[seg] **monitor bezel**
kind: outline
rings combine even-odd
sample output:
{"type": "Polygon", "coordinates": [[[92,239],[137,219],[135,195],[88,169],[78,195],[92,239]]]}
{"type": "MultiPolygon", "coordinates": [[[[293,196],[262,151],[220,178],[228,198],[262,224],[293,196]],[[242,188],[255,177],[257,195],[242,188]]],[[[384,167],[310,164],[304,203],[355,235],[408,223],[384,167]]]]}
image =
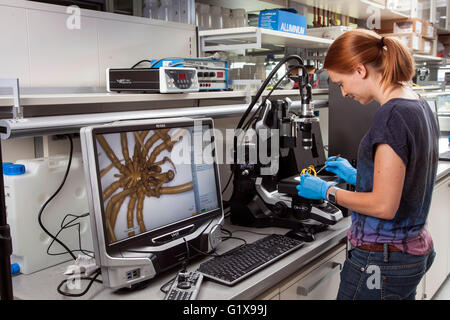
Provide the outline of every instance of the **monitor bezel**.
{"type": "Polygon", "coordinates": [[[220,179],[216,156],[216,148],[214,134],[211,135],[211,143],[214,143],[214,152],[213,156],[215,160],[213,164],[215,177],[217,200],[218,198],[218,208],[177,222],[124,239],[111,243],[108,242],[107,232],[105,220],[105,212],[102,187],[98,157],[97,140],[96,138],[97,134],[107,134],[147,130],[155,130],[167,128],[182,128],[194,126],[196,121],[201,121],[202,126],[207,124],[210,130],[214,128],[212,119],[194,119],[192,120],[187,120],[156,123],[150,123],[131,125],[123,125],[99,127],[93,128],[91,136],[94,154],[95,168],[97,184],[97,195],[100,202],[100,209],[102,228],[106,251],[110,254],[132,248],[141,247],[145,247],[147,251],[151,252],[152,247],[157,251],[158,247],[165,246],[167,243],[195,232],[200,227],[204,225],[205,223],[223,215],[223,207],[221,194],[220,179]],[[154,242],[153,239],[166,235],[172,235],[169,241],[162,242],[154,242]],[[193,226],[188,233],[183,233],[177,236],[176,232],[192,225],[193,226]]]}

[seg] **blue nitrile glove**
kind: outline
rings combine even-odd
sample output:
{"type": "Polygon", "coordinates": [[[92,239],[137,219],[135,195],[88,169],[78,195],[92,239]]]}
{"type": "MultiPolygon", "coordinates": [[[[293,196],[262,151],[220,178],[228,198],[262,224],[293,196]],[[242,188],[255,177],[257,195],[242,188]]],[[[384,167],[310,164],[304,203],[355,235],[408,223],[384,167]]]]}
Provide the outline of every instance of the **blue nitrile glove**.
{"type": "Polygon", "coordinates": [[[327,191],[329,187],[333,186],[332,184],[325,181],[319,178],[313,176],[308,173],[306,173],[300,176],[300,184],[296,186],[299,196],[309,199],[316,199],[314,200],[322,199],[326,200],[327,191]]]}
{"type": "Polygon", "coordinates": [[[340,178],[344,180],[348,183],[355,186],[356,182],[357,170],[351,165],[347,159],[339,157],[336,161],[331,161],[336,157],[332,156],[334,157],[329,157],[325,164],[328,166],[324,169],[335,174],[340,178]]]}

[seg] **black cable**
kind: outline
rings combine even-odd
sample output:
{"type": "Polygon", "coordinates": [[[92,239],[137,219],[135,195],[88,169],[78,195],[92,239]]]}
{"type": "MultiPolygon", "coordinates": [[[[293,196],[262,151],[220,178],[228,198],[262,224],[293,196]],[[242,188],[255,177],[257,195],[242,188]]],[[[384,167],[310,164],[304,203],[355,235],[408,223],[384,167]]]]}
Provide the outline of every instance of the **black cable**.
{"type": "Polygon", "coordinates": [[[170,284],[171,285],[178,275],[176,275],[160,287],[160,291],[161,291],[166,294],[169,293],[167,292],[169,291],[164,288],[170,284]]]}
{"type": "Polygon", "coordinates": [[[151,63],[151,61],[146,59],[142,60],[138,62],[130,68],[133,69],[137,66],[143,62],[147,62],[151,63]]]}
{"type": "Polygon", "coordinates": [[[188,246],[195,250],[196,252],[206,256],[218,257],[222,256],[220,254],[210,253],[202,251],[199,249],[198,249],[192,245],[191,244],[187,244],[190,245],[188,246]]]}
{"type": "Polygon", "coordinates": [[[224,228],[221,228],[221,231],[226,233],[230,236],[232,236],[232,232],[224,228]]]}
{"type": "MultiPolygon", "coordinates": [[[[93,252],[89,250],[86,250],[82,249],[81,238],[81,225],[80,223],[72,224],[72,223],[81,218],[89,216],[89,213],[87,213],[80,215],[68,214],[63,218],[60,229],[56,235],[55,234],[55,238],[58,238],[59,234],[66,229],[76,226],[78,231],[78,239],[79,249],[73,250],[70,251],[72,252],[81,252],[86,255],[92,257],[93,257],[93,252]],[[69,216],[74,217],[74,218],[68,222],[64,224],[64,223],[69,216]]],[[[54,243],[55,241],[56,240],[52,240],[47,249],[47,254],[52,256],[56,256],[66,254],[66,252],[54,253],[50,253],[50,249],[54,243]]]]}
{"type": "Polygon", "coordinates": [[[270,234],[260,233],[252,231],[240,229],[238,230],[234,230],[234,232],[245,232],[254,234],[268,236],[272,234],[270,234]]]}
{"type": "Polygon", "coordinates": [[[66,279],[61,282],[57,288],[58,293],[65,296],[72,297],[80,297],[87,293],[94,282],[103,283],[101,280],[97,280],[97,278],[101,273],[101,269],[97,269],[97,272],[96,270],[93,278],[87,277],[80,277],[79,280],[90,280],[89,284],[83,292],[75,294],[62,291],[61,288],[63,284],[67,283],[67,282],[72,279],[66,279]]]}
{"type": "MultiPolygon", "coordinates": [[[[263,83],[254,97],[252,101],[242,116],[236,128],[236,133],[241,129],[245,122],[243,130],[245,132],[250,124],[252,120],[262,107],[267,99],[272,93],[279,84],[284,77],[288,74],[294,69],[302,69],[302,77],[299,82],[300,94],[301,92],[301,88],[307,83],[308,79],[308,74],[303,62],[302,58],[296,55],[291,55],[282,59],[275,67],[267,77],[263,83]],[[300,63],[294,66],[290,67],[288,71],[277,83],[272,89],[271,91],[265,98],[248,122],[245,121],[251,111],[258,100],[269,83],[280,67],[288,61],[293,59],[300,63]]],[[[232,175],[234,175],[235,167],[237,160],[237,153],[238,137],[239,136],[235,135],[233,141],[233,148],[234,152],[233,157],[234,162],[231,166],[232,175]]],[[[236,189],[234,186],[231,198],[227,201],[231,201],[235,195],[236,189]]],[[[245,134],[242,136],[245,137],[245,134]]]]}
{"type": "Polygon", "coordinates": [[[236,129],[240,129],[244,123],[248,115],[251,111],[268,84],[281,66],[285,63],[290,60],[296,60],[301,64],[296,67],[298,68],[302,68],[303,76],[307,75],[307,71],[305,67],[304,66],[303,59],[300,57],[296,55],[289,55],[281,60],[275,67],[267,77],[263,84],[261,86],[247,109],[244,113],[239,122],[236,128],[236,129]]]}
{"type": "Polygon", "coordinates": [[[64,185],[70,170],[72,160],[73,152],[73,141],[70,135],[64,135],[69,139],[70,143],[70,152],[69,159],[66,171],[63,180],[58,188],[55,192],[44,204],[41,208],[38,214],[38,222],[40,226],[47,235],[62,246],[72,257],[76,261],[76,257],[71,251],[65,244],[50,233],[45,227],[42,222],[42,215],[45,208],[56,196],[60,191],[64,185]]]}
{"type": "Polygon", "coordinates": [[[244,131],[246,131],[251,124],[252,121],[264,105],[274,91],[284,79],[284,78],[290,74],[293,70],[298,69],[298,66],[295,66],[288,69],[288,70],[278,81],[272,88],[269,93],[265,96],[263,101],[262,102],[255,111],[249,120],[244,125],[244,131]]]}
{"type": "Polygon", "coordinates": [[[222,193],[223,194],[225,192],[229,185],[234,174],[234,172],[231,172],[230,176],[227,182],[225,187],[223,188],[222,193]]]}
{"type": "Polygon", "coordinates": [[[202,251],[190,244],[188,244],[193,250],[203,255],[207,256],[218,257],[222,257],[234,252],[247,244],[247,241],[244,239],[236,237],[229,236],[227,237],[223,237],[224,241],[231,239],[236,239],[244,242],[244,243],[222,254],[209,253],[207,252],[202,251]]]}
{"type": "Polygon", "coordinates": [[[229,236],[227,237],[225,237],[221,238],[225,241],[226,241],[230,239],[234,239],[239,240],[244,242],[243,246],[244,245],[248,244],[247,243],[247,241],[245,239],[237,237],[229,236]]]}

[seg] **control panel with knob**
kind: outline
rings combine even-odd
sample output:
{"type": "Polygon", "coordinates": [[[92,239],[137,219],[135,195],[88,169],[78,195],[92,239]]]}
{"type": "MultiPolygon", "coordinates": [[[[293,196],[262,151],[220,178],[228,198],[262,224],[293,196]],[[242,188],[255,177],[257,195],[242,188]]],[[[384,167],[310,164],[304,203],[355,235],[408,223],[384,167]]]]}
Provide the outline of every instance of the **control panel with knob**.
{"type": "Polygon", "coordinates": [[[203,280],[203,275],[198,272],[186,272],[185,270],[178,273],[174,279],[171,286],[164,299],[165,300],[195,300],[197,296],[200,289],[201,284],[203,280]]]}

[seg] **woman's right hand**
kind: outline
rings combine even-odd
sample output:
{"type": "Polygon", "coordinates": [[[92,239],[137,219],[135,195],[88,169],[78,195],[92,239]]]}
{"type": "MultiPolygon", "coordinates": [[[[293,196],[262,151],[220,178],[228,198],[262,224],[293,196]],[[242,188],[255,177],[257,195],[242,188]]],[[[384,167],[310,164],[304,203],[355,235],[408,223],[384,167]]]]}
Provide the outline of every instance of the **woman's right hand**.
{"type": "Polygon", "coordinates": [[[328,160],[324,164],[328,166],[324,169],[327,171],[336,174],[340,178],[344,180],[348,183],[355,186],[356,184],[356,178],[357,170],[351,165],[347,159],[340,157],[336,160],[334,162],[335,156],[333,156],[328,158],[328,160]]]}

